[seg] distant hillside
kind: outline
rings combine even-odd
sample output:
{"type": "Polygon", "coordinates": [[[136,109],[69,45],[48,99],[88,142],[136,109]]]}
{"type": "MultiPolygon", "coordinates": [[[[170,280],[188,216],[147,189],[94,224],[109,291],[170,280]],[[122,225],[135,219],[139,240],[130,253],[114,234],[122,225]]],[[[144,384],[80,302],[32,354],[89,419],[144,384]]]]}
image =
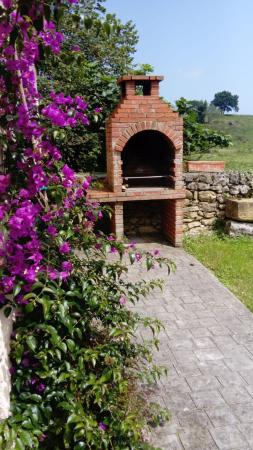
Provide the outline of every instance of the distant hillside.
{"type": "Polygon", "coordinates": [[[201,155],[197,155],[193,159],[212,160],[224,160],[227,162],[226,169],[234,170],[239,169],[247,171],[253,171],[253,115],[215,115],[215,117],[210,117],[209,122],[205,126],[216,129],[232,136],[234,146],[227,149],[215,149],[209,153],[206,153],[201,155]]]}

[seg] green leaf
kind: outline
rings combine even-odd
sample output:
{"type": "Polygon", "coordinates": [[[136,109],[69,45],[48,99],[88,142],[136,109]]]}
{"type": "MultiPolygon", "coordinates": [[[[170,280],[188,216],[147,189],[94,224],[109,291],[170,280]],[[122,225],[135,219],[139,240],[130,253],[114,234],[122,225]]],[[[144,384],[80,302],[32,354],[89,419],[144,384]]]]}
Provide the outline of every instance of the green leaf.
{"type": "Polygon", "coordinates": [[[146,261],[147,270],[149,270],[153,267],[153,263],[152,258],[150,258],[148,257],[146,261]]]}
{"type": "Polygon", "coordinates": [[[15,450],[25,450],[25,446],[21,440],[22,439],[17,438],[15,444],[15,450]]]}
{"type": "Polygon", "coordinates": [[[67,353],[67,344],[66,346],[65,342],[60,342],[59,341],[58,346],[64,353],[67,353]]]}
{"type": "Polygon", "coordinates": [[[25,307],[26,314],[27,313],[29,313],[33,311],[34,309],[34,304],[31,302],[29,302],[25,307]]]}
{"type": "Polygon", "coordinates": [[[6,424],[4,427],[3,434],[6,441],[7,441],[9,440],[10,432],[9,426],[6,424]]]}
{"type": "Polygon", "coordinates": [[[88,31],[92,26],[93,22],[93,21],[91,17],[87,17],[84,21],[85,26],[88,31]]]}
{"type": "Polygon", "coordinates": [[[131,263],[132,265],[135,261],[135,254],[133,253],[129,253],[130,264],[131,263]]]}
{"type": "Polygon", "coordinates": [[[74,413],[70,415],[67,420],[67,424],[79,422],[81,419],[82,418],[78,415],[74,413]]]}
{"type": "Polygon", "coordinates": [[[109,23],[107,22],[105,22],[103,26],[103,28],[105,32],[107,35],[108,36],[110,36],[111,32],[111,27],[109,23]]]}
{"type": "Polygon", "coordinates": [[[45,321],[48,317],[50,309],[52,302],[45,297],[41,297],[43,298],[39,298],[38,301],[42,306],[43,310],[44,317],[45,321]]]}
{"type": "Polygon", "coordinates": [[[68,349],[72,352],[74,351],[76,346],[74,341],[70,339],[68,339],[66,340],[68,349]]]}
{"type": "Polygon", "coordinates": [[[42,397],[40,395],[36,394],[33,394],[29,396],[29,399],[36,402],[40,402],[42,401],[42,397]]]}
{"type": "Polygon", "coordinates": [[[18,284],[14,287],[13,292],[13,296],[15,297],[20,293],[21,289],[21,285],[19,284],[18,284]]]}
{"type": "Polygon", "coordinates": [[[20,432],[20,436],[22,440],[22,442],[26,445],[27,445],[32,448],[33,446],[33,439],[32,441],[30,433],[24,430],[20,432]]]}
{"type": "Polygon", "coordinates": [[[29,348],[33,351],[35,351],[35,350],[37,346],[37,341],[35,337],[33,336],[29,336],[26,340],[26,342],[29,348]]]}

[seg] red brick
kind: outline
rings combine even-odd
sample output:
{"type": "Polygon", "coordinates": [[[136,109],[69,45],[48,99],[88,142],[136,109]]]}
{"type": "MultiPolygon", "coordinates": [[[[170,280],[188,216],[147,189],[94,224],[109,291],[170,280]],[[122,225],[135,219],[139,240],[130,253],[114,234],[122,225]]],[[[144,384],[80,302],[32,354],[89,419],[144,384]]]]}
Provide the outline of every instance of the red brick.
{"type": "Polygon", "coordinates": [[[164,232],[168,239],[175,245],[180,245],[182,237],[182,229],[183,215],[182,211],[185,195],[182,180],[182,157],[183,135],[183,123],[181,118],[163,101],[159,97],[159,82],[164,78],[157,76],[136,76],[131,75],[120,78],[119,84],[125,83],[125,89],[126,95],[121,100],[106,124],[107,168],[108,187],[103,190],[97,191],[88,191],[88,198],[114,204],[112,226],[117,235],[122,235],[124,230],[123,217],[123,202],[128,201],[156,200],[164,202],[164,232]],[[129,139],[135,134],[145,130],[155,130],[165,134],[174,147],[173,154],[174,161],[168,167],[168,172],[172,174],[171,178],[174,188],[168,189],[163,188],[151,190],[130,190],[122,191],[122,166],[121,153],[129,139]],[[135,81],[151,82],[151,95],[139,96],[135,94],[135,81]]]}

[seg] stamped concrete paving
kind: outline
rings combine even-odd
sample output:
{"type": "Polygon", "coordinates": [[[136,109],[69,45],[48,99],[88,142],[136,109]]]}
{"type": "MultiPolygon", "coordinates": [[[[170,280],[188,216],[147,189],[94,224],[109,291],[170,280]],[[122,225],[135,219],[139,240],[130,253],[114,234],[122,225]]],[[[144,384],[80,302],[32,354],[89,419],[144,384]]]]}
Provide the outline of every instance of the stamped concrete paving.
{"type": "MultiPolygon", "coordinates": [[[[163,254],[172,258],[177,264],[176,273],[167,277],[165,271],[166,283],[163,293],[157,291],[149,298],[137,305],[138,312],[162,319],[165,329],[161,336],[160,352],[155,355],[155,361],[168,367],[169,371],[168,377],[162,379],[161,383],[151,389],[151,398],[168,407],[172,415],[171,421],[153,432],[152,444],[164,450],[244,450],[253,449],[253,314],[202,265],[181,249],[176,249],[163,245],[145,244],[139,245],[148,250],[159,248],[163,254]]],[[[140,267],[131,270],[131,278],[147,277],[144,270],[140,267]]],[[[148,279],[158,274],[153,271],[149,271],[148,279]]]]}

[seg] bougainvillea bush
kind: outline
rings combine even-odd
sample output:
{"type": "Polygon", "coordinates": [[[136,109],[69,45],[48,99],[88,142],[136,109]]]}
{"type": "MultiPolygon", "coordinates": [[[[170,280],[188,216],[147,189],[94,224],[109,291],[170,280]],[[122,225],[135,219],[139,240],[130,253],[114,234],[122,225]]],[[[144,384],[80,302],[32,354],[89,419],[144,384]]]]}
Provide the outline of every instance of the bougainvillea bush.
{"type": "Polygon", "coordinates": [[[145,263],[148,270],[165,263],[170,269],[171,263],[155,253],[142,254],[131,244],[127,246],[111,237],[96,231],[95,223],[106,213],[98,204],[90,202],[85,198],[91,179],[79,181],[72,169],[61,162],[61,155],[55,144],[55,138],[62,128],[70,128],[88,124],[91,116],[98,111],[92,111],[81,96],[70,97],[66,92],[52,92],[46,103],[38,91],[36,65],[46,51],[59,53],[63,37],[57,29],[57,19],[77,0],[1,0],[0,45],[1,49],[0,70],[0,111],[1,145],[5,152],[7,173],[0,175],[0,305],[6,317],[13,317],[13,330],[11,338],[10,367],[12,385],[10,417],[0,424],[0,448],[22,450],[32,448],[56,450],[69,449],[132,449],[151,448],[144,441],[146,423],[155,419],[138,392],[138,379],[156,379],[161,370],[152,365],[149,344],[139,344],[134,337],[138,325],[150,327],[154,334],[161,328],[158,321],[139,317],[126,307],[127,302],[136,302],[140,296],[148,294],[153,288],[162,286],[160,281],[130,283],[126,276],[127,269],[123,262],[125,252],[132,263],[145,263]]]}

